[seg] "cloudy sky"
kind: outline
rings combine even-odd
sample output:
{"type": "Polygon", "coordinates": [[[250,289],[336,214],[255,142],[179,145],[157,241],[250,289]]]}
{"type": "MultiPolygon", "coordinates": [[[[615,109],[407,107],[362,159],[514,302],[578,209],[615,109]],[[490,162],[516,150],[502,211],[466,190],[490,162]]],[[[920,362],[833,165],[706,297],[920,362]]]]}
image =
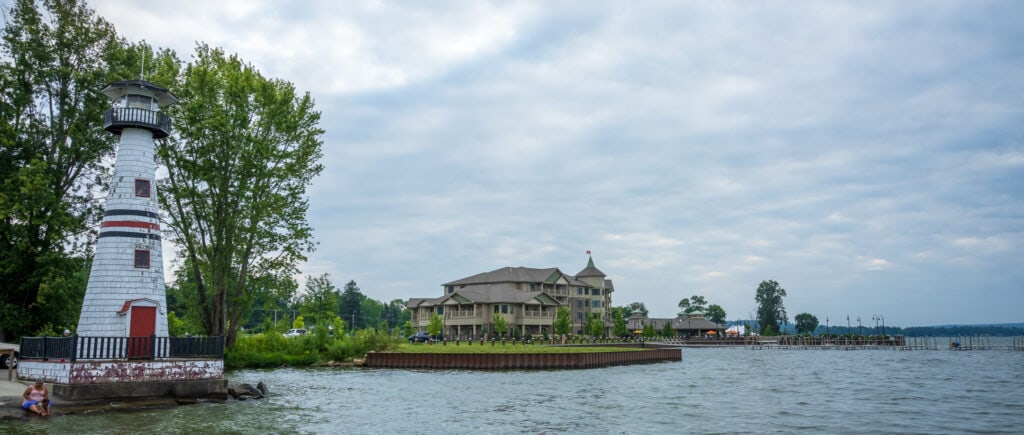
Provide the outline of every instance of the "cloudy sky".
{"type": "Polygon", "coordinates": [[[774,278],[786,289],[789,316],[807,311],[836,325],[860,316],[866,326],[877,313],[898,326],[1024,321],[1024,25],[1024,3],[1014,1],[872,2],[520,2],[152,1],[94,0],[90,4],[126,38],[174,49],[187,60],[197,41],[220,47],[256,65],[264,75],[288,80],[313,95],[322,114],[326,169],[310,189],[310,214],[320,245],[302,268],[304,276],[329,273],[337,286],[354,279],[366,295],[379,300],[440,296],[442,283],[504,266],[555,267],[573,275],[586,265],[586,250],[615,283],[614,305],[642,302],[658,317],[675,316],[679,299],[699,294],[724,307],[730,320],[752,316],[757,283],[774,278]]]}

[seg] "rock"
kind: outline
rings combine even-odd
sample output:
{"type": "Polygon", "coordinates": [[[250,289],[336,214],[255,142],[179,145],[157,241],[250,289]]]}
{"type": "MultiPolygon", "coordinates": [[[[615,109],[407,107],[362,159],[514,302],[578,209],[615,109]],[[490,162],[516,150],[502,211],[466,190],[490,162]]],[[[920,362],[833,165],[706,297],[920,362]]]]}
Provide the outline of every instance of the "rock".
{"type": "Polygon", "coordinates": [[[245,400],[250,398],[255,399],[259,399],[263,398],[263,393],[258,389],[247,383],[243,383],[233,387],[228,387],[228,394],[238,400],[245,400]]]}
{"type": "Polygon", "coordinates": [[[262,381],[257,384],[257,390],[261,392],[262,396],[265,397],[269,395],[268,390],[264,383],[262,381]]]}

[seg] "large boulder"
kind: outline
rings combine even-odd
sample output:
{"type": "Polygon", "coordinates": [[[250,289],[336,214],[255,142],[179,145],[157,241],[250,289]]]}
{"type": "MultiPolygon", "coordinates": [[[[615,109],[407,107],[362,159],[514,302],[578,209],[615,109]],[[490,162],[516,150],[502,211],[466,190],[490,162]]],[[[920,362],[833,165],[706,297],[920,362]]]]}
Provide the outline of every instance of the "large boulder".
{"type": "Polygon", "coordinates": [[[266,388],[260,381],[259,385],[263,387],[263,391],[249,384],[245,383],[234,386],[229,386],[227,393],[237,400],[260,399],[264,397],[264,392],[266,388]]]}

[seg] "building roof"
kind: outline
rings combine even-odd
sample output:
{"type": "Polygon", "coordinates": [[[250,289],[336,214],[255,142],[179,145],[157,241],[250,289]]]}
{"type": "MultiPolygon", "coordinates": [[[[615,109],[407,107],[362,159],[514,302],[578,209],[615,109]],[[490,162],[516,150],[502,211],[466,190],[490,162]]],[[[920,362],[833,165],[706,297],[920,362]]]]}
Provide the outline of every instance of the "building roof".
{"type": "Polygon", "coordinates": [[[701,317],[679,316],[672,320],[672,328],[676,330],[721,330],[725,329],[725,325],[715,323],[705,318],[701,317]]]}
{"type": "Polygon", "coordinates": [[[637,310],[632,313],[629,319],[630,322],[641,321],[645,324],[650,324],[654,329],[658,330],[663,329],[666,323],[671,323],[671,329],[676,330],[697,330],[701,331],[712,330],[721,331],[727,327],[723,324],[718,324],[700,316],[690,316],[681,314],[674,318],[647,318],[641,311],[637,310]]]}
{"type": "Polygon", "coordinates": [[[559,303],[548,295],[540,291],[529,291],[525,292],[510,286],[500,285],[486,285],[469,287],[455,291],[451,296],[461,296],[467,300],[461,303],[513,303],[517,304],[526,303],[534,303],[544,305],[559,305],[559,303]]]}
{"type": "Polygon", "coordinates": [[[465,285],[495,283],[523,282],[528,283],[552,283],[562,276],[570,277],[561,272],[558,268],[551,268],[539,269],[523,267],[503,267],[495,270],[474,275],[454,281],[443,284],[445,286],[465,285]]]}
{"type": "Polygon", "coordinates": [[[592,257],[589,257],[588,264],[583,270],[576,274],[576,277],[603,277],[607,276],[601,271],[595,267],[592,257]]]}
{"type": "Polygon", "coordinates": [[[111,98],[119,98],[132,89],[145,89],[153,93],[159,106],[163,106],[174,103],[178,100],[176,96],[166,89],[144,80],[126,80],[111,83],[100,92],[111,98]]]}
{"type": "Polygon", "coordinates": [[[406,308],[411,309],[421,305],[431,306],[435,305],[441,300],[445,298],[445,296],[435,298],[410,298],[406,308]]]}

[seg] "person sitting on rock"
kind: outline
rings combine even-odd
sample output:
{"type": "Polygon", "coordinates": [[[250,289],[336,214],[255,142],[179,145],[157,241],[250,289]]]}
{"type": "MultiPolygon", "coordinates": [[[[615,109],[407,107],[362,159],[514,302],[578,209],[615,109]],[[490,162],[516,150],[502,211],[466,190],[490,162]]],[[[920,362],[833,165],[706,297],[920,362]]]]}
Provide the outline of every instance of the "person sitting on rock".
{"type": "Polygon", "coordinates": [[[28,387],[23,394],[24,399],[23,408],[40,416],[48,416],[51,402],[49,398],[49,393],[42,380],[37,380],[33,385],[28,387]]]}

